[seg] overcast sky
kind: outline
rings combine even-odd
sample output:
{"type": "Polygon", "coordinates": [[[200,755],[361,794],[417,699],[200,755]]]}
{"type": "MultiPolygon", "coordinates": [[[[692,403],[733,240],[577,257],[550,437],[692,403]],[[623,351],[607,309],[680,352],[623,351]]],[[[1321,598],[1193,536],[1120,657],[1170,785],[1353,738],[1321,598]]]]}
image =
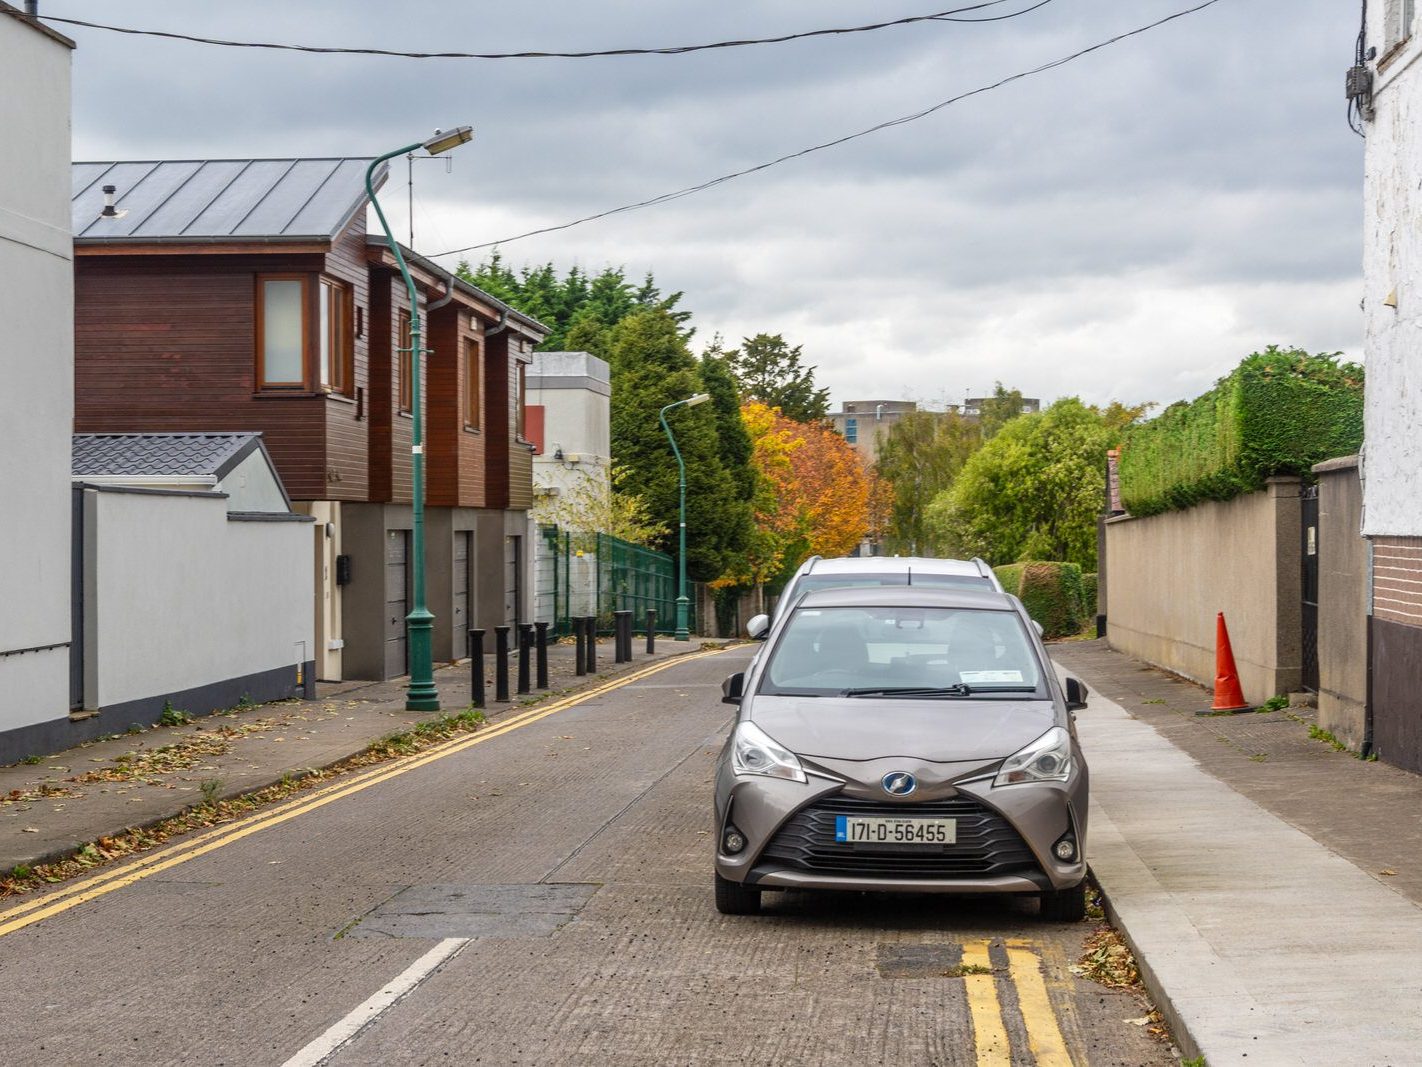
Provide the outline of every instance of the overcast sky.
{"type": "MultiPolygon", "coordinates": [[[[1167,402],[1196,395],[1249,352],[1271,342],[1360,357],[1361,142],[1345,125],[1342,85],[1358,23],[1357,5],[1325,0],[1222,0],[1212,7],[1043,74],[964,101],[927,117],[671,203],[502,246],[508,262],[653,271],[663,290],[683,290],[701,343],[769,331],[801,345],[835,400],[913,398],[936,406],[1005,382],[1032,397],[1167,402]]],[[[74,152],[76,160],[376,155],[455,124],[474,124],[477,138],[450,159],[415,164],[415,247],[426,255],[503,238],[691,185],[915,111],[1192,6],[1200,0],[1055,0],[1021,17],[975,25],[932,22],[865,33],[687,55],[565,60],[418,60],[227,49],[55,25],[74,38],[74,152]]],[[[353,0],[180,4],[156,0],[41,0],[41,14],[217,37],[419,51],[571,50],[677,45],[845,26],[943,10],[954,0],[720,0],[539,0],[518,4],[353,0]]],[[[403,160],[381,196],[400,235],[407,233],[403,160]]],[[[1037,0],[1008,0],[978,14],[1008,14],[1037,0]]]]}

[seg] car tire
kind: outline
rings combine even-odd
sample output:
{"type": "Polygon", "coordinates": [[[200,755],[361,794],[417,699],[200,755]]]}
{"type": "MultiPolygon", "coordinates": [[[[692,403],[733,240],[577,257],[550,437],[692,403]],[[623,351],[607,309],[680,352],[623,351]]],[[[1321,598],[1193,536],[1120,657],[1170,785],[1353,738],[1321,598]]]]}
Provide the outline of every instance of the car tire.
{"type": "Polygon", "coordinates": [[[1080,883],[1067,889],[1043,892],[1039,896],[1041,918],[1046,921],[1074,923],[1084,920],[1086,913],[1085,883],[1080,883]]]}
{"type": "Polygon", "coordinates": [[[752,915],[760,913],[761,891],[726,879],[717,872],[714,876],[715,890],[715,902],[718,912],[725,915],[752,915]]]}

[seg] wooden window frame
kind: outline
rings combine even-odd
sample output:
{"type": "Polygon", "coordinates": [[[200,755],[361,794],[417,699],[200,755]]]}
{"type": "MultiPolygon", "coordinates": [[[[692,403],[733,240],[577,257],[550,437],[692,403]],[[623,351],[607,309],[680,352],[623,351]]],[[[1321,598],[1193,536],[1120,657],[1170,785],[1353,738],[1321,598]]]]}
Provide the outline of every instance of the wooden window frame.
{"type": "Polygon", "coordinates": [[[318,354],[320,378],[323,390],[328,393],[351,397],[354,391],[354,296],[352,287],[348,283],[322,275],[318,281],[317,292],[318,354]],[[319,330],[320,315],[324,307],[330,332],[324,347],[320,345],[319,330]]]}
{"type": "Polygon", "coordinates": [[[515,411],[515,435],[518,441],[529,444],[525,435],[526,429],[526,370],[529,362],[520,358],[515,361],[515,394],[516,398],[515,411]]]}
{"type": "Polygon", "coordinates": [[[462,402],[463,424],[466,431],[477,433],[482,432],[483,381],[483,347],[479,339],[466,336],[463,340],[464,358],[464,377],[462,402]]]}
{"type": "Polygon", "coordinates": [[[413,377],[411,373],[412,363],[413,314],[409,309],[400,308],[397,315],[396,340],[396,387],[395,391],[397,410],[400,414],[410,415],[413,411],[413,377]]]}
{"type": "Polygon", "coordinates": [[[290,272],[256,274],[254,301],[255,311],[255,357],[256,391],[261,392],[287,392],[308,390],[312,337],[309,320],[310,311],[311,277],[308,273],[290,272]],[[302,378],[292,381],[267,381],[265,371],[265,283],[274,281],[295,281],[301,284],[301,356],[302,378]]]}

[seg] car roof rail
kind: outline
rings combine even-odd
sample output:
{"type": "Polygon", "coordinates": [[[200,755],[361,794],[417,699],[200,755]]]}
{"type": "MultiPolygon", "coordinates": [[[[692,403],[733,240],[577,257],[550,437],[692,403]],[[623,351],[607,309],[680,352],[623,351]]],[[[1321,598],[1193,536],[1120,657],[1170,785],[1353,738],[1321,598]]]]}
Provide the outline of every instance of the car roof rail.
{"type": "Polygon", "coordinates": [[[980,573],[985,577],[992,574],[992,568],[980,557],[975,556],[969,561],[977,566],[980,573]]]}
{"type": "Polygon", "coordinates": [[[807,558],[802,566],[806,573],[810,573],[813,569],[814,564],[822,560],[822,556],[818,554],[814,554],[807,558]]]}

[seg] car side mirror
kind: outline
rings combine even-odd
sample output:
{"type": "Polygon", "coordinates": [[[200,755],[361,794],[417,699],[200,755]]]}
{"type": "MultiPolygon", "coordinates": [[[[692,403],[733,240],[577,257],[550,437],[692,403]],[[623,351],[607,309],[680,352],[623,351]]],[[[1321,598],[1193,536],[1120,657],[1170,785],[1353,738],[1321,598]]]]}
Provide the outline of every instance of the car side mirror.
{"type": "Polygon", "coordinates": [[[1066,699],[1068,711],[1086,710],[1089,696],[1089,690],[1085,683],[1074,677],[1067,677],[1065,681],[1066,699]]]}
{"type": "Polygon", "coordinates": [[[746,624],[746,631],[749,637],[755,640],[764,640],[770,630],[770,621],[768,616],[764,614],[759,614],[752,617],[746,624]]]}
{"type": "Polygon", "coordinates": [[[722,686],[722,702],[734,705],[739,705],[743,697],[745,678],[744,672],[737,672],[724,679],[722,686]]]}

